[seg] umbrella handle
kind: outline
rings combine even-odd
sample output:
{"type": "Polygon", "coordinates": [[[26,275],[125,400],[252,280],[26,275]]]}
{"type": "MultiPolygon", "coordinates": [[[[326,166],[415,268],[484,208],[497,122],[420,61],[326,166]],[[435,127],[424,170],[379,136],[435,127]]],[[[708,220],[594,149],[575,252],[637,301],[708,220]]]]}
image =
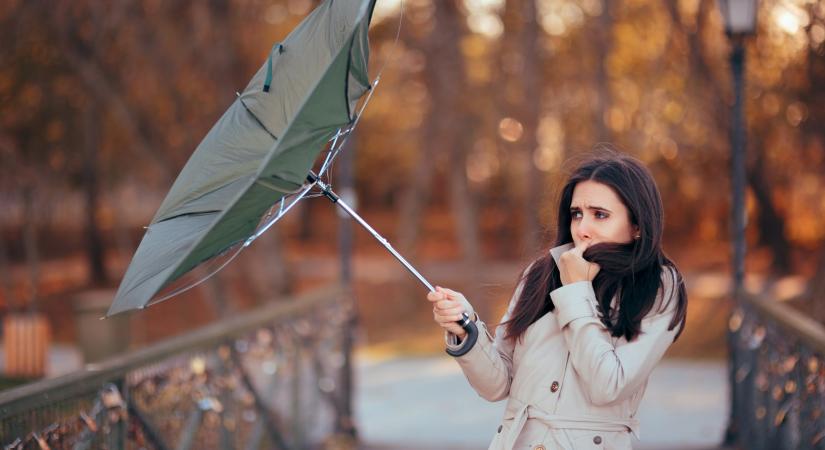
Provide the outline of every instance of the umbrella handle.
{"type": "Polygon", "coordinates": [[[462,356],[471,350],[474,346],[478,338],[478,328],[475,322],[473,322],[470,318],[466,312],[462,314],[462,320],[456,322],[467,332],[464,341],[459,349],[457,350],[446,349],[447,354],[454,357],[458,357],[462,356]]]}

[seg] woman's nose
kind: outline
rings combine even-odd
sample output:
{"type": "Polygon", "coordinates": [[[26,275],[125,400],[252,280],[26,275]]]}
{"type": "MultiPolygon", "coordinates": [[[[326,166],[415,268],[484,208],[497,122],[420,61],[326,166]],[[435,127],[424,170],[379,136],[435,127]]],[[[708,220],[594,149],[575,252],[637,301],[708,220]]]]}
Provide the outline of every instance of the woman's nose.
{"type": "Polygon", "coordinates": [[[592,236],[592,232],[589,225],[586,220],[582,220],[577,230],[580,240],[589,240],[592,236]]]}

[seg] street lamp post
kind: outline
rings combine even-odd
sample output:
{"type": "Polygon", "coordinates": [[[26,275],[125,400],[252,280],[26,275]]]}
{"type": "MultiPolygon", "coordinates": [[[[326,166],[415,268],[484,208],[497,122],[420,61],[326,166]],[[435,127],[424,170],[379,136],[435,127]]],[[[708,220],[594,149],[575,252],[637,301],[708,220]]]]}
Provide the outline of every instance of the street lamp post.
{"type": "Polygon", "coordinates": [[[756,32],[756,20],[757,0],[718,0],[725,20],[726,33],[732,44],[730,59],[734,92],[734,101],[731,111],[731,172],[732,194],[732,217],[733,265],[734,297],[738,299],[741,293],[744,278],[745,232],[746,221],[745,210],[745,189],[746,181],[745,160],[746,142],[743,105],[745,58],[745,40],[756,32]]]}
{"type": "MultiPolygon", "coordinates": [[[[747,38],[755,33],[756,25],[757,0],[717,0],[725,21],[725,31],[732,44],[730,63],[733,84],[734,100],[731,110],[731,199],[731,236],[733,251],[733,285],[732,292],[735,305],[734,314],[740,314],[745,268],[745,240],[746,218],[745,206],[746,172],[745,164],[746,138],[744,119],[744,78],[746,58],[745,45],[747,38]]],[[[731,365],[729,374],[731,398],[730,416],[725,440],[725,444],[734,444],[744,431],[737,425],[745,423],[739,415],[742,411],[739,407],[742,403],[741,393],[737,389],[736,374],[740,361],[735,340],[738,324],[735,329],[729,329],[728,338],[731,365]]]]}

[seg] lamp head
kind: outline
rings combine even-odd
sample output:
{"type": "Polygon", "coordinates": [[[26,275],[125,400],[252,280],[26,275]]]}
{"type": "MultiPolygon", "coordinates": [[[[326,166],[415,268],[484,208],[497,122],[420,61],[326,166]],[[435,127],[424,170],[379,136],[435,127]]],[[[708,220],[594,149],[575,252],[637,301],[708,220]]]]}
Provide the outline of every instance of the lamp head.
{"type": "Polygon", "coordinates": [[[725,27],[726,33],[730,36],[743,36],[755,34],[756,29],[756,24],[758,0],[717,0],[725,22],[725,27]]]}

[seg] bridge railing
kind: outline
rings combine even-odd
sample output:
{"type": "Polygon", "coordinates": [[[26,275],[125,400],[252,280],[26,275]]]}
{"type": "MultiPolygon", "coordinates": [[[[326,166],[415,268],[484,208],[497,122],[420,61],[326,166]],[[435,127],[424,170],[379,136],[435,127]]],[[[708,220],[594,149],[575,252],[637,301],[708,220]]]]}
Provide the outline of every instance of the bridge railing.
{"type": "Polygon", "coordinates": [[[85,449],[94,448],[127,449],[151,448],[162,449],[298,449],[317,448],[352,434],[351,401],[352,296],[337,286],[293,298],[272,302],[263,307],[230,317],[195,331],[120,356],[58,378],[44,380],[0,393],[0,444],[5,449],[85,449]]]}
{"type": "Polygon", "coordinates": [[[733,383],[732,408],[733,428],[739,448],[776,450],[785,449],[825,449],[825,327],[793,307],[766,297],[746,294],[740,307],[732,313],[729,324],[731,344],[731,376],[733,383]]]}

